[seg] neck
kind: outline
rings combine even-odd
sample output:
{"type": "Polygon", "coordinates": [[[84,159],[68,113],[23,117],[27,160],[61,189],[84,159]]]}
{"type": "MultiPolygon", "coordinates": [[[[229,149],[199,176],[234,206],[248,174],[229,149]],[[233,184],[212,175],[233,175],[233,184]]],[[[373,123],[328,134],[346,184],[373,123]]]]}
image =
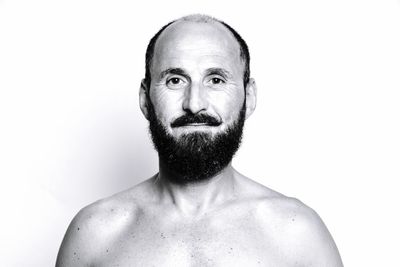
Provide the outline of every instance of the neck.
{"type": "Polygon", "coordinates": [[[182,183],[177,183],[176,175],[172,172],[160,160],[160,170],[156,182],[159,188],[162,202],[171,203],[179,209],[183,213],[189,215],[200,215],[206,213],[210,208],[221,204],[234,197],[234,175],[235,171],[230,163],[219,173],[205,180],[199,181],[194,181],[182,183]]]}

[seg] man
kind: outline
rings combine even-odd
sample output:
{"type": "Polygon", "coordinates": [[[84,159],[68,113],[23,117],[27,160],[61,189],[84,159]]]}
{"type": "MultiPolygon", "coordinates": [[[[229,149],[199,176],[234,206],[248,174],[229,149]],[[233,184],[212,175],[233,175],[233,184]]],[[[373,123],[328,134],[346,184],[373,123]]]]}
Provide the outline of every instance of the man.
{"type": "Polygon", "coordinates": [[[319,266],[342,266],[338,251],[328,231],[316,213],[296,199],[286,197],[251,180],[236,171],[231,165],[232,158],[239,146],[245,119],[251,115],[256,105],[256,82],[249,77],[249,55],[246,43],[229,25],[210,17],[201,15],[192,15],[177,20],[163,27],[150,41],[146,54],[146,75],[141,84],[140,95],[140,108],[149,122],[153,141],[159,155],[159,173],[135,187],[93,204],[81,210],[71,223],[61,246],[56,266],[319,266]]]}

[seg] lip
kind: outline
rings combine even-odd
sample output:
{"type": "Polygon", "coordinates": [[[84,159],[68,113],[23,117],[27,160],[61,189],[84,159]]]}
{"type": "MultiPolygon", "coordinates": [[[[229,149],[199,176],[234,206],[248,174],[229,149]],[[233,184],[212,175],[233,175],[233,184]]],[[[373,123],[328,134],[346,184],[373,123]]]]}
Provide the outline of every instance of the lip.
{"type": "Polygon", "coordinates": [[[205,126],[212,127],[212,125],[205,123],[190,123],[186,124],[182,127],[194,127],[205,126]]]}
{"type": "Polygon", "coordinates": [[[177,125],[171,124],[171,127],[174,128],[182,128],[189,127],[187,128],[202,127],[216,127],[220,126],[220,123],[210,123],[204,122],[200,123],[198,122],[194,122],[192,123],[188,123],[177,125]]]}

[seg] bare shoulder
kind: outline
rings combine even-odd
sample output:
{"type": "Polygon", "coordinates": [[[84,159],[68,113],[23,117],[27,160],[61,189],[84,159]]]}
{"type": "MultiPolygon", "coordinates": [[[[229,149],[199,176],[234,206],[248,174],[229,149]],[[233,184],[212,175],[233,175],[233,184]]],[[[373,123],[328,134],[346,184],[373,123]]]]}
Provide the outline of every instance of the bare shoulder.
{"type": "Polygon", "coordinates": [[[290,258],[300,266],[333,266],[331,267],[343,266],[338,250],[332,237],[324,223],[316,211],[306,205],[296,198],[282,196],[272,199],[267,205],[268,210],[276,219],[275,223],[276,235],[280,242],[286,245],[289,253],[285,257],[290,258]]]}
{"type": "Polygon", "coordinates": [[[91,262],[106,252],[107,246],[123,229],[140,215],[142,208],[140,197],[147,194],[143,192],[149,189],[146,184],[150,183],[150,179],[132,188],[95,202],[81,209],[73,219],[68,228],[61,245],[57,258],[56,267],[67,266],[91,266],[91,262]]]}
{"type": "Polygon", "coordinates": [[[252,195],[254,215],[265,230],[272,238],[281,249],[284,258],[288,259],[292,262],[294,266],[319,266],[334,267],[343,266],[339,253],[334,241],[327,228],[318,214],[312,209],[296,198],[288,197],[251,180],[245,177],[241,180],[248,195],[252,195]]]}

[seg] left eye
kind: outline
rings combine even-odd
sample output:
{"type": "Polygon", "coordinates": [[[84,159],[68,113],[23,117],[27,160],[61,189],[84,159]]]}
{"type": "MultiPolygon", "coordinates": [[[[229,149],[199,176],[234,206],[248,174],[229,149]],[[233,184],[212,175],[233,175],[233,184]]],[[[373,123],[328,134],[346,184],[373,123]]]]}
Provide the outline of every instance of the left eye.
{"type": "Polygon", "coordinates": [[[214,84],[220,84],[225,82],[221,79],[216,77],[215,77],[211,79],[211,83],[214,84]]]}

